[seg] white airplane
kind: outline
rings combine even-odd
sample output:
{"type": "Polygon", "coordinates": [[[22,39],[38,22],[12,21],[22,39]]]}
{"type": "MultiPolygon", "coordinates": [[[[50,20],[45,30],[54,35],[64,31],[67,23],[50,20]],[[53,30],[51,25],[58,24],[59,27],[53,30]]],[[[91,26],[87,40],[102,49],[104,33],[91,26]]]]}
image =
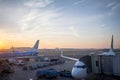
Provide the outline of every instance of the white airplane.
{"type": "Polygon", "coordinates": [[[4,52],[0,53],[0,59],[3,60],[1,59],[8,60],[10,62],[15,62],[18,57],[20,59],[25,58],[29,58],[35,56],[37,56],[39,51],[38,52],[39,40],[37,40],[34,46],[31,50],[22,52],[4,52]]]}
{"type": "Polygon", "coordinates": [[[113,47],[113,36],[112,34],[111,44],[110,48],[108,52],[101,52],[103,53],[98,55],[115,55],[115,53],[113,47]]]}
{"type": "MultiPolygon", "coordinates": [[[[78,59],[69,57],[63,55],[63,51],[61,51],[61,57],[64,58],[76,61],[76,64],[75,62],[74,66],[72,70],[72,74],[71,72],[72,77],[79,79],[83,79],[87,77],[87,69],[85,63],[84,63],[78,59]]],[[[98,55],[115,55],[115,52],[113,50],[113,36],[112,34],[111,46],[109,52],[101,52],[103,53],[98,55]]]]}
{"type": "Polygon", "coordinates": [[[73,68],[72,69],[72,73],[71,74],[73,78],[80,79],[85,79],[87,76],[87,69],[85,63],[84,63],[78,59],[69,57],[63,55],[63,51],[61,51],[61,57],[64,58],[76,61],[76,63],[75,63],[73,68]]]}

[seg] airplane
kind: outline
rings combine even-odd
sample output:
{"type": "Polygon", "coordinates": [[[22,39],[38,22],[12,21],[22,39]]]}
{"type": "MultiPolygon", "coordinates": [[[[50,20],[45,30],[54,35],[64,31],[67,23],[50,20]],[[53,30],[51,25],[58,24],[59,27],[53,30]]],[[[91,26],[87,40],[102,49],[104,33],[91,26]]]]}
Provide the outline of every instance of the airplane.
{"type": "MultiPolygon", "coordinates": [[[[35,56],[39,56],[38,53],[39,52],[38,49],[39,44],[39,40],[37,40],[32,49],[28,51],[20,52],[16,51],[18,52],[4,52],[0,53],[0,59],[8,60],[10,62],[15,62],[15,61],[18,57],[20,59],[25,58],[29,58],[35,56]]],[[[21,61],[20,60],[20,62],[21,62],[21,61]]]]}
{"type": "MultiPolygon", "coordinates": [[[[72,71],[71,74],[73,78],[80,79],[85,79],[87,76],[87,68],[85,63],[81,61],[80,60],[80,59],[73,58],[69,57],[63,55],[63,51],[61,51],[61,57],[64,58],[76,61],[76,64],[75,62],[73,69],[72,67],[72,71]]],[[[100,55],[115,55],[115,53],[113,49],[113,36],[112,34],[111,45],[109,52],[102,52],[102,54],[97,54],[100,55]]]]}
{"type": "Polygon", "coordinates": [[[63,55],[63,51],[61,51],[61,57],[64,58],[76,61],[76,64],[75,62],[73,69],[72,67],[72,71],[71,74],[73,78],[80,79],[85,79],[87,76],[87,69],[85,63],[79,60],[79,59],[68,57],[63,55]]]}
{"type": "Polygon", "coordinates": [[[114,57],[115,53],[113,47],[113,35],[112,35],[110,48],[108,52],[101,52],[103,53],[98,55],[113,55],[114,57]]]}

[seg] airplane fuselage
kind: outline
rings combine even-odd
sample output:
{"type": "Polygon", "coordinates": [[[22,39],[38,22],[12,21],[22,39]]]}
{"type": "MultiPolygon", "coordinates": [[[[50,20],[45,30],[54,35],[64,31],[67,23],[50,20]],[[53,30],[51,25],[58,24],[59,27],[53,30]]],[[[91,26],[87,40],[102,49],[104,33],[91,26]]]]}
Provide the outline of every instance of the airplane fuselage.
{"type": "Polygon", "coordinates": [[[6,58],[17,57],[28,56],[32,56],[38,54],[37,50],[36,52],[30,51],[26,51],[28,52],[10,52],[4,53],[6,52],[0,53],[0,58],[6,58]]]}

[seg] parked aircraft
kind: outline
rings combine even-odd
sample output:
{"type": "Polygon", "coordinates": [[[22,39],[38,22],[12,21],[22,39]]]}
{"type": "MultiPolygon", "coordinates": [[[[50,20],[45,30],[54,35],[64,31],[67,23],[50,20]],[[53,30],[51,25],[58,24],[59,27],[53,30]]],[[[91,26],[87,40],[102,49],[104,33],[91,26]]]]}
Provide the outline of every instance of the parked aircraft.
{"type": "Polygon", "coordinates": [[[4,59],[7,60],[12,63],[13,62],[15,62],[17,58],[21,58],[19,59],[25,58],[29,58],[35,56],[39,55],[38,54],[38,52],[39,40],[37,40],[35,44],[31,50],[22,52],[4,52],[0,53],[0,59],[4,59]]]}
{"type": "MultiPolygon", "coordinates": [[[[72,67],[72,71],[71,75],[75,78],[79,79],[83,79],[87,77],[87,71],[86,64],[78,59],[69,57],[63,55],[63,51],[61,51],[61,57],[63,58],[70,59],[76,61],[76,64],[75,62],[73,69],[72,67]]],[[[111,45],[109,52],[101,52],[103,53],[98,55],[115,55],[115,53],[113,49],[113,36],[112,34],[111,45]]]]}
{"type": "Polygon", "coordinates": [[[75,62],[73,69],[72,67],[72,72],[71,73],[72,77],[78,79],[82,79],[86,78],[87,74],[87,69],[85,63],[79,60],[79,59],[68,57],[63,55],[63,51],[61,51],[61,57],[64,58],[76,61],[76,64],[75,62]]]}

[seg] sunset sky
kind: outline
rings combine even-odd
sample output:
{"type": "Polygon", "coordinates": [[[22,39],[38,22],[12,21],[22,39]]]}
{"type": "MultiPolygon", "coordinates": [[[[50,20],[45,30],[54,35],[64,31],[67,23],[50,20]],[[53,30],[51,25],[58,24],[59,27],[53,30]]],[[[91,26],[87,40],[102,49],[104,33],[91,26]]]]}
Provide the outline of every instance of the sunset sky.
{"type": "Polygon", "coordinates": [[[120,48],[120,0],[0,0],[0,49],[9,48],[12,46],[19,47],[31,47],[34,45],[35,41],[39,39],[40,40],[40,44],[39,48],[109,48],[110,43],[112,34],[114,35],[114,47],[116,48],[120,48]]]}

